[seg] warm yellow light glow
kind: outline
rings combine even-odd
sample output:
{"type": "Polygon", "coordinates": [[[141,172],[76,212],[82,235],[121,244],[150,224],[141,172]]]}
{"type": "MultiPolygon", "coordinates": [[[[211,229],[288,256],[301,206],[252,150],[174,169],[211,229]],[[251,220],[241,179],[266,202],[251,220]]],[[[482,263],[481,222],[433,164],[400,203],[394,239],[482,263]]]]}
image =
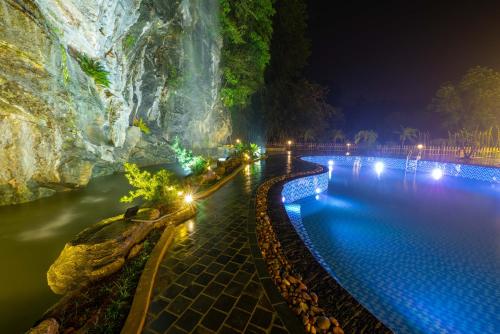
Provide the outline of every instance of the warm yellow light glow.
{"type": "Polygon", "coordinates": [[[244,155],[245,160],[249,160],[250,157],[249,156],[246,152],[244,155]]]}
{"type": "Polygon", "coordinates": [[[178,191],[177,195],[178,193],[178,196],[182,196],[183,195],[183,191],[178,191]]]}
{"type": "Polygon", "coordinates": [[[187,194],[184,198],[184,201],[189,204],[193,202],[193,198],[191,194],[187,194]]]}
{"type": "Polygon", "coordinates": [[[292,143],[291,139],[290,141],[289,139],[287,142],[288,145],[291,145],[292,143]]]}
{"type": "Polygon", "coordinates": [[[422,144],[418,144],[417,147],[420,151],[421,150],[423,149],[423,145],[422,144]]]}
{"type": "Polygon", "coordinates": [[[187,224],[188,230],[189,232],[193,232],[194,230],[194,223],[191,219],[189,222],[188,220],[188,226],[187,224]]]}
{"type": "Polygon", "coordinates": [[[239,143],[241,142],[240,139],[236,139],[236,143],[240,144],[239,143]]]}

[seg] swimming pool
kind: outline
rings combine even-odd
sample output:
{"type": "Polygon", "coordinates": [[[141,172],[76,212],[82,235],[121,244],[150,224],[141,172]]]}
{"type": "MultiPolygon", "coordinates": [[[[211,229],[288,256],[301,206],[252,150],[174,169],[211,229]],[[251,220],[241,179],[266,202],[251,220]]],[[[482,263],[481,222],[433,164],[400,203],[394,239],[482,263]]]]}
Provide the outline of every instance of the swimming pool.
{"type": "Polygon", "coordinates": [[[282,197],[288,216],[298,233],[320,264],[351,294],[373,314],[396,333],[499,333],[500,287],[500,169],[474,166],[419,161],[416,167],[401,159],[333,156],[313,156],[302,159],[328,166],[328,173],[294,180],[284,185],[282,197]]]}

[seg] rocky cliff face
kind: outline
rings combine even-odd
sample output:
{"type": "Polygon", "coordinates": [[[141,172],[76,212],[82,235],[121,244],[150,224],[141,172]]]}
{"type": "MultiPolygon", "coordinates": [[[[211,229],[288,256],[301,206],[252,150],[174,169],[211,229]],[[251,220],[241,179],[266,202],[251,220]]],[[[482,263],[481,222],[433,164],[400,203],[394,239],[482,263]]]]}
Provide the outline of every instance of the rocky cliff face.
{"type": "Polygon", "coordinates": [[[220,74],[219,61],[222,44],[218,23],[218,0],[1,0],[0,8],[0,204],[18,203],[49,195],[58,189],[85,185],[91,177],[110,173],[120,168],[124,161],[152,164],[173,159],[167,143],[177,135],[191,147],[211,147],[225,141],[231,132],[229,117],[219,103],[220,74]],[[109,87],[97,85],[93,78],[84,72],[78,59],[82,55],[95,59],[108,73],[109,87]],[[145,134],[133,125],[133,119],[141,119],[150,126],[151,134],[145,134]]]}

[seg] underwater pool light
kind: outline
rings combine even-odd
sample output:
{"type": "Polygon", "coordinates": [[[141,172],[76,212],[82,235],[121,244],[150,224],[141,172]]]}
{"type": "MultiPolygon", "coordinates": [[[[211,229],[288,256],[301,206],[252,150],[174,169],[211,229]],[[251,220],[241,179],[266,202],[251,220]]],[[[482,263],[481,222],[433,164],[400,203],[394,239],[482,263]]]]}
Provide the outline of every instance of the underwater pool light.
{"type": "Polygon", "coordinates": [[[384,168],[384,164],[380,161],[375,163],[375,170],[378,175],[379,175],[383,172],[384,168]]]}
{"type": "Polygon", "coordinates": [[[442,169],[438,168],[436,168],[432,170],[431,174],[434,179],[437,180],[441,179],[443,175],[443,173],[442,169]]]}
{"type": "Polygon", "coordinates": [[[328,162],[328,166],[333,166],[334,165],[334,161],[333,160],[329,160],[328,162]]]}
{"type": "Polygon", "coordinates": [[[317,194],[315,197],[316,200],[319,200],[320,198],[319,194],[318,196],[317,194]]]}
{"type": "Polygon", "coordinates": [[[322,191],[321,190],[319,187],[315,189],[316,194],[318,194],[322,191]]]}
{"type": "Polygon", "coordinates": [[[284,195],[283,197],[282,195],[282,203],[285,203],[285,199],[286,200],[284,195]]]}

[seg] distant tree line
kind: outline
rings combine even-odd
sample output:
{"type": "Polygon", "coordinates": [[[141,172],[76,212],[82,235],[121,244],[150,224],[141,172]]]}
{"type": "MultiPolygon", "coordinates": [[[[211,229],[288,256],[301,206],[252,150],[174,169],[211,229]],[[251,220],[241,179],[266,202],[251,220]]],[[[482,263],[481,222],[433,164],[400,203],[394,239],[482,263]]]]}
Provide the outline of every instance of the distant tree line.
{"type": "MultiPolygon", "coordinates": [[[[231,109],[235,136],[258,142],[284,142],[289,139],[299,142],[350,142],[360,145],[373,145],[379,142],[381,137],[374,129],[363,129],[347,137],[343,112],[327,102],[328,89],[307,79],[304,73],[310,54],[310,41],[306,36],[308,19],[306,0],[247,0],[237,1],[221,0],[224,14],[222,20],[225,48],[223,55],[224,86],[222,94],[224,104],[231,109]]],[[[425,113],[433,115],[439,125],[439,131],[432,131],[442,138],[432,138],[430,128],[438,128],[434,125],[420,130],[410,124],[400,124],[399,129],[388,129],[397,141],[391,143],[405,145],[419,143],[434,144],[484,146],[500,145],[500,74],[492,69],[478,66],[469,70],[459,82],[446,82],[439,88],[425,113]],[[443,133],[449,134],[444,138],[443,133]]]]}

